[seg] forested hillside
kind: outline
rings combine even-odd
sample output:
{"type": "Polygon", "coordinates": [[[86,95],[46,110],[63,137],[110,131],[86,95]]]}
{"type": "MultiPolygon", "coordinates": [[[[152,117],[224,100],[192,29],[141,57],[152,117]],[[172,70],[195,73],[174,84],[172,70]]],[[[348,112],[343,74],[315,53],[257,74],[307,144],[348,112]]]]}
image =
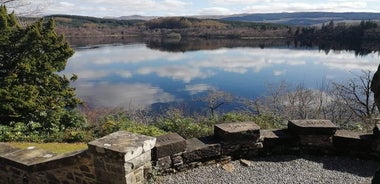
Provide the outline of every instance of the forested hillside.
{"type": "Polygon", "coordinates": [[[256,22],[277,23],[286,25],[299,26],[309,26],[318,24],[322,24],[331,21],[344,21],[348,22],[353,21],[370,20],[374,21],[375,20],[380,20],[380,13],[365,13],[349,12],[345,13],[323,12],[298,12],[296,13],[272,13],[252,14],[236,15],[221,19],[224,20],[235,21],[256,22]]]}

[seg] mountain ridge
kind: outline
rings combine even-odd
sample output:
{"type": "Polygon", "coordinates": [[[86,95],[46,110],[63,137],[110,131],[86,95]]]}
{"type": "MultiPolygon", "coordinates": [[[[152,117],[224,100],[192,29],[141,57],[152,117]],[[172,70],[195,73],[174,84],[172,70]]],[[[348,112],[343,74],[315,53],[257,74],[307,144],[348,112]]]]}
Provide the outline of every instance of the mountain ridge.
{"type": "MultiPolygon", "coordinates": [[[[223,15],[205,15],[183,16],[186,17],[191,17],[203,19],[214,19],[230,21],[256,22],[261,23],[272,23],[288,25],[297,26],[308,26],[322,24],[331,21],[353,22],[357,21],[366,20],[380,21],[380,13],[372,12],[291,12],[284,12],[282,13],[261,13],[245,14],[223,15]]],[[[150,16],[133,15],[129,16],[123,16],[116,18],[123,20],[133,20],[131,19],[148,20],[160,17],[158,16],[150,16]]]]}

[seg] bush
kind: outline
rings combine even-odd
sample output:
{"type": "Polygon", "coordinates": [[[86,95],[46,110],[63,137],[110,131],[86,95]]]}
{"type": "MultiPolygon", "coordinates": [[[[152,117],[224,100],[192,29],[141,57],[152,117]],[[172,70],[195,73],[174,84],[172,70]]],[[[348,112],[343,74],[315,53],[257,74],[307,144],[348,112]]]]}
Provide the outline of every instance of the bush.
{"type": "Polygon", "coordinates": [[[172,109],[167,110],[164,117],[159,117],[155,125],[156,126],[161,129],[167,132],[173,132],[177,133],[186,139],[196,137],[201,137],[205,136],[210,135],[213,133],[213,125],[214,125],[216,121],[212,119],[208,119],[204,117],[197,117],[198,119],[193,118],[184,116],[182,111],[178,109],[172,109]]]}
{"type": "Polygon", "coordinates": [[[157,136],[165,134],[165,131],[162,130],[155,126],[151,125],[147,125],[140,123],[135,122],[130,120],[123,112],[118,112],[118,113],[107,115],[101,120],[100,121],[100,126],[96,127],[94,133],[95,137],[101,137],[120,130],[124,130],[133,133],[141,134],[151,136],[157,136]]]}

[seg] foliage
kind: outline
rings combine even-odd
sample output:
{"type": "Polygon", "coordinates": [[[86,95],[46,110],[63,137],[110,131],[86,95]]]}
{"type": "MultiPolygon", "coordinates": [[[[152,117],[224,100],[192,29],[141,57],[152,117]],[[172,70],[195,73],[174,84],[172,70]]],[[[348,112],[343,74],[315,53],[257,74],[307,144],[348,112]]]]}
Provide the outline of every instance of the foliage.
{"type": "Polygon", "coordinates": [[[181,17],[169,17],[167,18],[161,18],[155,19],[145,22],[145,26],[150,29],[180,29],[189,28],[192,24],[187,18],[181,17]]]}
{"type": "Polygon", "coordinates": [[[81,27],[87,24],[93,24],[97,26],[98,27],[104,27],[108,26],[112,27],[121,26],[126,27],[135,25],[144,21],[140,20],[122,20],[114,19],[100,18],[84,16],[66,15],[53,15],[45,17],[48,18],[52,18],[56,20],[58,26],[59,26],[81,27]]]}
{"type": "Polygon", "coordinates": [[[129,132],[146,135],[151,136],[157,136],[165,134],[165,131],[162,130],[152,125],[148,125],[140,123],[130,120],[130,119],[126,114],[122,112],[117,112],[119,113],[111,114],[107,115],[102,118],[99,123],[99,126],[95,127],[94,134],[97,137],[105,136],[105,135],[121,130],[125,130],[129,132]]]}
{"type": "Polygon", "coordinates": [[[301,43],[301,46],[305,46],[310,47],[314,44],[320,45],[319,47],[327,52],[334,47],[340,47],[344,46],[346,48],[339,48],[342,49],[346,49],[355,50],[357,55],[363,55],[367,54],[372,51],[364,49],[360,46],[366,41],[371,41],[379,38],[378,34],[375,34],[378,32],[378,25],[376,22],[368,21],[361,21],[360,24],[356,24],[348,25],[344,23],[336,24],[332,21],[327,24],[322,24],[321,28],[315,27],[307,27],[299,28],[295,31],[294,35],[295,39],[301,43]],[[376,33],[374,34],[368,34],[372,32],[376,33]]]}
{"type": "Polygon", "coordinates": [[[22,28],[18,23],[16,17],[12,14],[8,14],[6,9],[3,5],[0,10],[0,51],[0,124],[6,126],[10,126],[14,128],[13,122],[22,123],[26,126],[31,122],[35,122],[40,125],[39,132],[45,132],[50,133],[62,131],[68,128],[75,127],[84,122],[77,115],[76,119],[71,119],[77,113],[73,111],[81,101],[75,97],[75,89],[70,86],[70,81],[74,81],[77,77],[74,74],[70,79],[65,76],[60,75],[57,73],[65,69],[67,60],[74,52],[65,41],[63,36],[58,36],[54,31],[54,20],[47,21],[41,20],[36,22],[29,26],[22,28]]]}
{"type": "Polygon", "coordinates": [[[205,136],[210,135],[213,133],[213,126],[216,122],[212,120],[206,120],[206,118],[203,119],[203,121],[198,121],[194,118],[184,116],[183,112],[177,109],[169,109],[165,114],[164,116],[158,119],[155,125],[156,126],[161,129],[167,132],[173,132],[177,133],[183,137],[187,139],[188,138],[197,137],[201,137],[205,136]]]}

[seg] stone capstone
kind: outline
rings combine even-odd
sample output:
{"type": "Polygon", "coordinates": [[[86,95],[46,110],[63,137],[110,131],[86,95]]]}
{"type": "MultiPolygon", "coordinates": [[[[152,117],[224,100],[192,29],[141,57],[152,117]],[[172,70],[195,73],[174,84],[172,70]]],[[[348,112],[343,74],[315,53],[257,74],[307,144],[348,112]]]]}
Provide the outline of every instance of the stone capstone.
{"type": "Polygon", "coordinates": [[[0,156],[4,155],[5,154],[6,154],[20,150],[21,150],[20,148],[16,148],[8,144],[4,143],[0,143],[0,156]]]}
{"type": "Polygon", "coordinates": [[[19,164],[20,167],[25,167],[48,161],[55,156],[57,155],[53,153],[39,148],[33,147],[29,147],[25,149],[20,149],[7,154],[2,155],[2,158],[19,164]]]}
{"type": "Polygon", "coordinates": [[[230,123],[218,124],[214,126],[214,132],[215,136],[223,142],[238,142],[236,143],[245,142],[257,142],[260,136],[260,127],[256,124],[253,122],[242,122],[240,123],[230,123]]]}
{"type": "Polygon", "coordinates": [[[156,142],[156,138],[148,136],[136,134],[124,131],[119,131],[114,133],[113,133],[101,138],[95,140],[88,143],[89,151],[94,152],[92,153],[103,155],[107,155],[110,157],[116,157],[123,158],[126,162],[144,153],[150,151],[154,147],[156,142]]]}
{"type": "Polygon", "coordinates": [[[293,133],[297,135],[333,135],[336,131],[338,127],[329,120],[290,120],[288,123],[288,130],[293,133]]]}
{"type": "Polygon", "coordinates": [[[161,136],[157,137],[157,140],[156,145],[153,149],[152,155],[153,159],[158,160],[156,159],[160,158],[176,154],[184,152],[186,148],[186,140],[176,133],[171,133],[161,136]]]}

